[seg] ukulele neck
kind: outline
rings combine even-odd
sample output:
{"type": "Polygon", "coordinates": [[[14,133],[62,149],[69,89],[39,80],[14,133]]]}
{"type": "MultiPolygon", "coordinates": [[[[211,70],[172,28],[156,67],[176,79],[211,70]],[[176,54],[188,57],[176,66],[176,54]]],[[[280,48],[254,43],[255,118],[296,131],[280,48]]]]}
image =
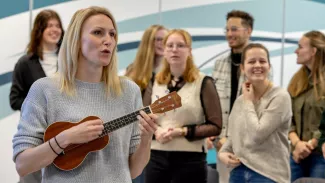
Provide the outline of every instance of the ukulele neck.
{"type": "Polygon", "coordinates": [[[136,111],[124,116],[113,120],[108,122],[104,123],[104,128],[103,132],[100,137],[102,137],[112,132],[130,124],[138,120],[137,117],[140,113],[141,110],[148,114],[152,113],[150,107],[151,106],[148,106],[140,110],[136,111]]]}

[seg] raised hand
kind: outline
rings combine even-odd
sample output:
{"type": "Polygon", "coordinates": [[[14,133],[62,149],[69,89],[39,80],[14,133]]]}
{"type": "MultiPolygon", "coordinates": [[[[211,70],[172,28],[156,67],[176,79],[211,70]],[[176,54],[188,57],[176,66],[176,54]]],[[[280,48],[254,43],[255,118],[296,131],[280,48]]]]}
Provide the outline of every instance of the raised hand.
{"type": "Polygon", "coordinates": [[[254,101],[254,90],[252,84],[248,82],[246,82],[242,84],[242,92],[245,100],[254,101]]]}

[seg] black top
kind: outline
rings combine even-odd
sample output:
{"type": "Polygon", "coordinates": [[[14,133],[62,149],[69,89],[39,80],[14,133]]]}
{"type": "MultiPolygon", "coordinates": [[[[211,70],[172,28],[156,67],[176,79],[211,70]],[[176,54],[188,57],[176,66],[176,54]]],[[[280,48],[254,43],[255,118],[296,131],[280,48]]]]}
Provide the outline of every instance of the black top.
{"type": "Polygon", "coordinates": [[[30,55],[25,55],[19,59],[15,66],[13,73],[12,80],[12,84],[10,92],[10,104],[12,109],[15,110],[20,110],[23,102],[26,97],[31,86],[35,81],[41,78],[46,77],[45,73],[40,63],[39,62],[39,57],[35,55],[29,54],[30,55]]]}
{"type": "Polygon", "coordinates": [[[238,85],[240,73],[240,69],[239,66],[241,62],[241,58],[242,54],[240,53],[235,53],[231,52],[231,62],[232,60],[231,67],[231,87],[230,108],[230,112],[232,108],[235,101],[237,97],[238,85]]]}

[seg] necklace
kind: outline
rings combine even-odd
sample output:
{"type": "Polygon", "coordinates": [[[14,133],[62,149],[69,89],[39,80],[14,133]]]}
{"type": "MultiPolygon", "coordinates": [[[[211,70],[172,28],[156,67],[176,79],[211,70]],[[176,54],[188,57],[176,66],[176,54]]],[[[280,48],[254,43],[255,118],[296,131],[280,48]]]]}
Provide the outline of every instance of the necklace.
{"type": "Polygon", "coordinates": [[[261,97],[258,97],[257,101],[261,101],[260,100],[263,96],[272,86],[272,82],[270,80],[266,88],[260,96],[261,97]]]}
{"type": "Polygon", "coordinates": [[[239,64],[241,63],[235,63],[232,61],[231,60],[232,65],[237,66],[241,65],[239,64]]]}

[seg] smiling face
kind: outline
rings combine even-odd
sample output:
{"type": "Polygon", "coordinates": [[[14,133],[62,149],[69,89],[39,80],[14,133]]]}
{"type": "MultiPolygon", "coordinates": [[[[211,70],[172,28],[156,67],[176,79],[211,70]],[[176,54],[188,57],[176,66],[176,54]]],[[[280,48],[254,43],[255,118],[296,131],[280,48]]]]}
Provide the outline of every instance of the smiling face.
{"type": "Polygon", "coordinates": [[[171,34],[167,39],[164,54],[167,61],[169,63],[171,67],[175,66],[185,68],[187,59],[191,54],[191,48],[187,45],[183,36],[177,33],[173,33],[175,34],[171,34]]]}
{"type": "Polygon", "coordinates": [[[58,43],[61,37],[62,33],[62,29],[60,24],[58,20],[53,18],[54,19],[50,19],[47,23],[47,25],[42,35],[42,44],[44,44],[54,46],[58,43]]]}
{"type": "Polygon", "coordinates": [[[101,14],[97,14],[99,15],[94,15],[88,18],[84,23],[82,27],[81,40],[81,56],[80,54],[81,59],[87,62],[92,65],[100,66],[101,67],[106,66],[110,63],[113,51],[116,45],[116,31],[113,24],[111,19],[105,15],[101,14]]]}
{"type": "Polygon", "coordinates": [[[240,49],[244,47],[248,42],[250,37],[251,31],[251,29],[249,28],[244,27],[242,24],[242,19],[240,18],[229,18],[225,29],[226,34],[226,38],[228,42],[229,47],[233,49],[240,49]]]}
{"type": "Polygon", "coordinates": [[[248,82],[253,83],[260,82],[266,80],[270,71],[270,65],[267,52],[264,49],[260,48],[252,48],[248,50],[247,49],[245,57],[244,64],[245,65],[241,65],[242,72],[244,73],[247,78],[248,82]]]}

